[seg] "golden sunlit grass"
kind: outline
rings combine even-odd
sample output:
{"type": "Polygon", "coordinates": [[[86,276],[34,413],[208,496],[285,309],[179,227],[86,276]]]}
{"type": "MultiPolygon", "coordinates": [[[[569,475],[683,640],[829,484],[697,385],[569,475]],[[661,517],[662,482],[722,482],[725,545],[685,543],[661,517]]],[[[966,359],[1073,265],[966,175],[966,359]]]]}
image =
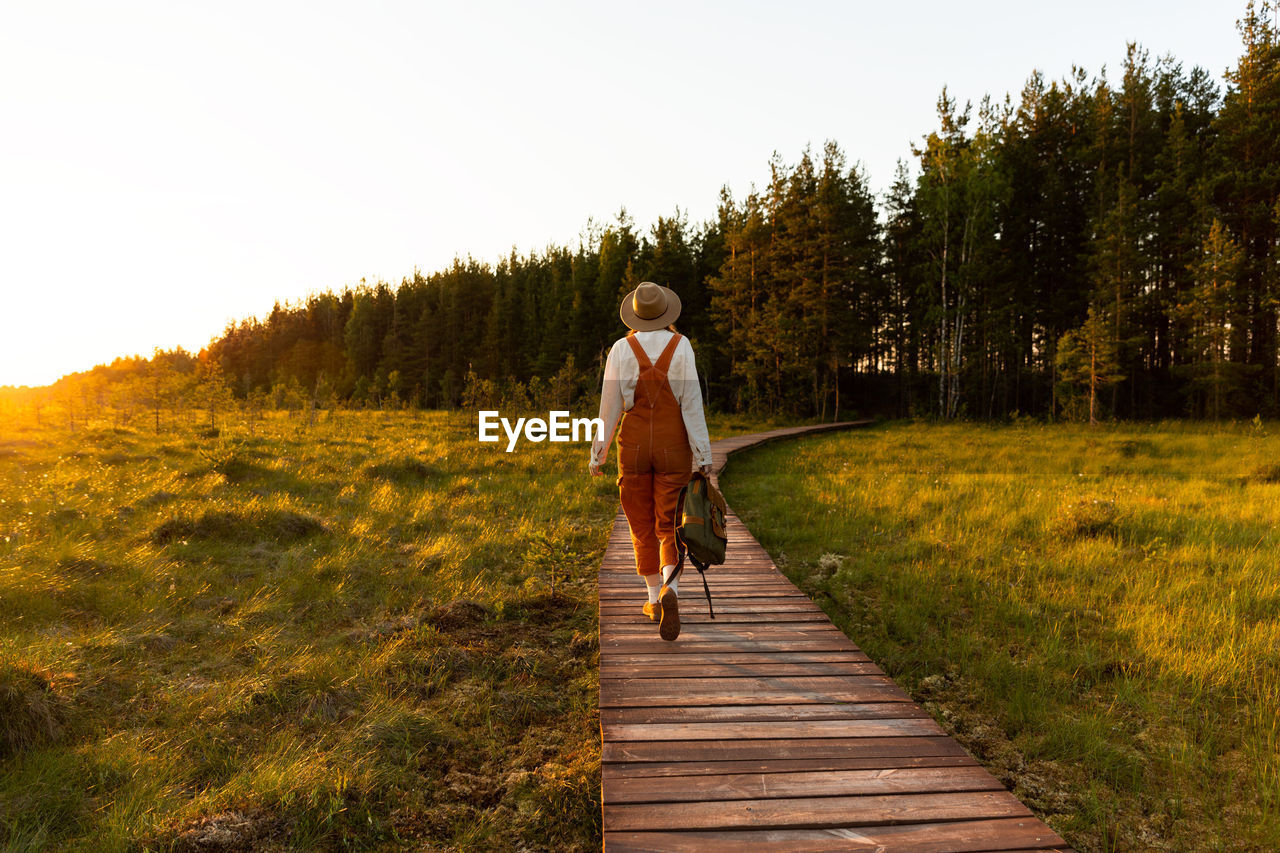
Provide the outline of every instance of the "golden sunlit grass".
{"type": "Polygon", "coordinates": [[[197,429],[158,436],[135,430],[10,429],[0,439],[0,845],[7,849],[219,849],[217,844],[304,849],[319,847],[588,849],[599,843],[595,574],[617,503],[613,480],[588,478],[582,445],[531,445],[512,455],[478,443],[464,414],[336,413],[307,430],[298,419],[267,420],[252,437],[234,427],[213,438],[197,429]]]}
{"type": "MultiPolygon", "coordinates": [[[[199,416],[157,437],[148,429],[92,429],[10,424],[0,436],[0,847],[7,850],[418,849],[595,850],[600,836],[596,572],[617,507],[615,478],[589,478],[583,445],[523,443],[515,454],[475,440],[474,414],[332,412],[308,427],[302,415],[206,431],[199,416]]],[[[730,417],[712,425],[715,437],[769,426],[730,417]]]]}
{"type": "Polygon", "coordinates": [[[899,425],[769,446],[734,459],[724,478],[728,498],[784,570],[808,591],[842,628],[1017,793],[1080,849],[1280,849],[1280,576],[1275,555],[1280,552],[1280,439],[1261,426],[1172,425],[1115,427],[899,425]]]}

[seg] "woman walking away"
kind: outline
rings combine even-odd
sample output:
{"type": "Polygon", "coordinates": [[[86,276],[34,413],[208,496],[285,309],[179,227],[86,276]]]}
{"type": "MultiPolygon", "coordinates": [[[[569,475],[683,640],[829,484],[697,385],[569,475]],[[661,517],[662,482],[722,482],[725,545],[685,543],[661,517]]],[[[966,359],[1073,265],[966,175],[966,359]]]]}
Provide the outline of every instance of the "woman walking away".
{"type": "Polygon", "coordinates": [[[681,310],[681,301],[671,289],[644,281],[621,302],[620,318],[632,331],[613,345],[606,362],[600,407],[604,436],[592,444],[590,472],[599,476],[620,417],[618,440],[619,487],[622,507],[629,525],[637,570],[645,581],[648,597],[642,613],[658,623],[663,640],[675,640],[680,631],[677,570],[679,564],[674,515],[680,491],[688,483],[695,461],[702,473],[710,473],[712,458],[692,346],[673,326],[681,310]]]}

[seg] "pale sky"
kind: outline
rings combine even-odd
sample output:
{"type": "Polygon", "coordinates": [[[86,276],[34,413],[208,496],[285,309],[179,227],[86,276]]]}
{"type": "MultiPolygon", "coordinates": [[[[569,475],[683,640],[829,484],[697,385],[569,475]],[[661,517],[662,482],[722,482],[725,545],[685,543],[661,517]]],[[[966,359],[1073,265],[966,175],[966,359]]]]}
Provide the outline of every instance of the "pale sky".
{"type": "Polygon", "coordinates": [[[1198,2],[843,2],[650,2],[645,4],[494,2],[69,2],[3,0],[0,17],[0,384],[42,384],[122,355],[178,346],[197,351],[234,319],[268,313],[273,303],[379,278],[395,283],[418,267],[427,273],[468,255],[487,262],[556,245],[574,245],[589,218],[608,222],[624,205],[642,230],[680,206],[694,223],[713,217],[722,184],[740,194],[766,182],[771,153],[795,163],[805,145],[832,139],[865,168],[876,191],[887,189],[897,160],[935,125],[934,105],[944,83],[961,102],[1019,92],[1033,68],[1059,80],[1076,64],[1118,80],[1127,40],[1209,70],[1218,81],[1240,53],[1235,23],[1245,5],[1198,2]]]}

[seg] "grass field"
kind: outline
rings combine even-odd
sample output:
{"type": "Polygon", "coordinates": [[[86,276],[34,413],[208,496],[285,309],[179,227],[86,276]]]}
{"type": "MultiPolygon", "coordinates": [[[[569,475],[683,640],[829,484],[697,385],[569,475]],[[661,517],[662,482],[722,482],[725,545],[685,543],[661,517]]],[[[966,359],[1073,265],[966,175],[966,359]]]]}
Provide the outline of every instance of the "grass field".
{"type": "MultiPolygon", "coordinates": [[[[9,425],[0,430],[0,850],[435,849],[598,850],[600,835],[596,572],[618,504],[614,476],[589,478],[583,445],[522,442],[514,454],[476,440],[474,414],[333,412],[308,428],[298,415],[206,433],[198,418],[164,432],[9,425]]],[[[713,438],[770,426],[744,418],[712,421],[713,438]]]]}
{"type": "Polygon", "coordinates": [[[990,769],[1080,850],[1280,850],[1280,437],[1261,424],[1086,427],[893,424],[876,428],[769,445],[734,458],[722,480],[728,500],[781,566],[841,627],[990,769]]]}
{"type": "Polygon", "coordinates": [[[10,430],[0,438],[0,847],[6,849],[220,849],[218,844],[289,848],[595,848],[599,832],[599,751],[595,571],[617,503],[613,480],[588,478],[582,445],[526,445],[512,455],[475,441],[474,425],[462,414],[338,413],[310,428],[284,418],[206,438],[195,428],[179,432],[10,430]]]}

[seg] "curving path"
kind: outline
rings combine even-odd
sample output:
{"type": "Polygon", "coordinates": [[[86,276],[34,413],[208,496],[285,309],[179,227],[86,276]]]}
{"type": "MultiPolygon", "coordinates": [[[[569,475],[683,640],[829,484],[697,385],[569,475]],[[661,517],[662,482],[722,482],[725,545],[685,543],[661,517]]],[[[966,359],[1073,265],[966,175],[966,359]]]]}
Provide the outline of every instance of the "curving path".
{"type": "MultiPolygon", "coordinates": [[[[682,583],[681,636],[672,644],[659,639],[656,626],[640,613],[644,588],[635,574],[626,520],[619,512],[600,572],[600,711],[603,742],[603,831],[607,851],[990,851],[1069,850],[1062,839],[1038,819],[904,693],[800,591],[779,570],[731,510],[727,561],[708,572],[717,619],[709,620],[697,571],[687,570],[682,583]]],[[[783,429],[725,439],[712,444],[716,476],[731,453],[769,440],[869,424],[864,421],[783,429]]]]}

